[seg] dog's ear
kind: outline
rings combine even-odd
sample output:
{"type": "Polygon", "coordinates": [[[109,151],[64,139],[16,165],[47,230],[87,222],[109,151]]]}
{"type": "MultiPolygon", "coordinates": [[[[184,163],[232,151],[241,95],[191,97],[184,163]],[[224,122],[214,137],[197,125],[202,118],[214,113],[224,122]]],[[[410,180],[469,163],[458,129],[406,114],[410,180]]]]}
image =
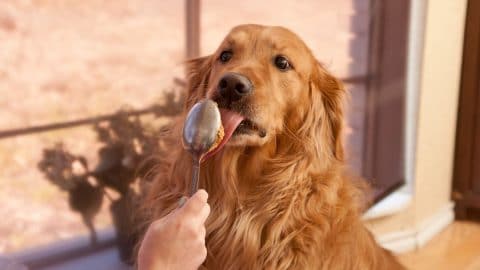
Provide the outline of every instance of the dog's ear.
{"type": "Polygon", "coordinates": [[[194,104],[201,99],[204,98],[208,87],[208,81],[211,71],[212,65],[211,56],[205,56],[203,57],[197,58],[189,60],[186,63],[187,89],[187,93],[185,105],[186,108],[190,108],[194,104]]]}
{"type": "Polygon", "coordinates": [[[338,160],[343,161],[344,157],[343,131],[344,127],[344,105],[345,91],[342,82],[333,76],[319,63],[318,63],[310,79],[310,93],[311,107],[309,113],[311,117],[310,121],[313,129],[310,136],[315,136],[312,140],[314,143],[317,152],[325,153],[325,150],[331,156],[338,160]]]}

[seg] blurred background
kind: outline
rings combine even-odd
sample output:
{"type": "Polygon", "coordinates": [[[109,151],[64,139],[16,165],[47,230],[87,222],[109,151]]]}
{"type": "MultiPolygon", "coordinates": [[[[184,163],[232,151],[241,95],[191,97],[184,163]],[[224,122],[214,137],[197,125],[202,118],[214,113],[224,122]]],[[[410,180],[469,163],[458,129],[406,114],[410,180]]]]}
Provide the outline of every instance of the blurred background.
{"type": "MultiPolygon", "coordinates": [[[[446,247],[429,240],[435,237],[456,237],[456,231],[472,230],[472,234],[463,234],[454,241],[480,234],[480,230],[470,221],[453,221],[455,212],[458,219],[476,219],[477,214],[480,175],[474,165],[480,156],[478,120],[478,60],[473,61],[478,53],[479,5],[473,0],[446,1],[343,0],[339,1],[317,0],[237,1],[203,0],[87,0],[12,0],[0,2],[0,197],[3,203],[0,209],[0,257],[10,266],[16,261],[34,269],[127,269],[132,239],[128,230],[137,198],[142,195],[149,179],[145,173],[155,162],[147,159],[153,154],[165,155],[158,137],[169,120],[181,111],[184,85],[184,60],[213,53],[229,30],[238,24],[253,23],[284,26],[297,33],[331,72],[342,80],[350,93],[348,105],[348,162],[352,169],[371,183],[374,189],[373,204],[364,217],[381,244],[403,254],[402,260],[414,269],[432,269],[432,259],[450,253],[446,247]],[[439,45],[444,35],[449,37],[448,44],[439,45]]],[[[474,266],[480,254],[479,246],[461,260],[452,262],[455,270],[474,266]]]]}

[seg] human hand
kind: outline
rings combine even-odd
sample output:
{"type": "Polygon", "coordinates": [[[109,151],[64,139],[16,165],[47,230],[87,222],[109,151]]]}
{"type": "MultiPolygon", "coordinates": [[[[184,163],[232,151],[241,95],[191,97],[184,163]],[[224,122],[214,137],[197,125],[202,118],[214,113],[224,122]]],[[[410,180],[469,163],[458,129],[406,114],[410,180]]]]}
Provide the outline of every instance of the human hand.
{"type": "Polygon", "coordinates": [[[188,199],[182,207],[175,210],[166,216],[153,222],[149,227],[141,244],[138,255],[138,270],[155,270],[159,269],[166,270],[189,269],[196,269],[202,264],[206,257],[207,253],[205,242],[206,231],[205,226],[205,222],[210,212],[210,208],[207,202],[208,195],[205,190],[198,190],[192,197],[188,199]]]}

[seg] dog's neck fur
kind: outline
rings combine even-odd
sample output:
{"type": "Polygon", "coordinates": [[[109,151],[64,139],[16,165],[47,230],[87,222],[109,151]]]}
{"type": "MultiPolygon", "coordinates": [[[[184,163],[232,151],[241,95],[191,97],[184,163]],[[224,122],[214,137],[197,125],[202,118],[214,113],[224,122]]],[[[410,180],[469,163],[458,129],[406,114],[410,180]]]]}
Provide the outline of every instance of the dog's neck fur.
{"type": "Polygon", "coordinates": [[[257,194],[265,195],[264,191],[268,190],[270,194],[287,190],[292,194],[290,188],[306,181],[305,177],[314,174],[319,174],[323,171],[327,171],[333,161],[327,158],[324,163],[318,160],[313,160],[306,155],[301,154],[305,150],[297,145],[287,142],[283,136],[279,136],[264,145],[260,147],[227,147],[202,166],[203,172],[201,176],[202,183],[207,190],[222,191],[217,194],[223,197],[232,197],[237,199],[237,202],[241,203],[245,200],[249,200],[257,194]],[[228,192],[233,192],[235,196],[224,196],[228,192]]]}

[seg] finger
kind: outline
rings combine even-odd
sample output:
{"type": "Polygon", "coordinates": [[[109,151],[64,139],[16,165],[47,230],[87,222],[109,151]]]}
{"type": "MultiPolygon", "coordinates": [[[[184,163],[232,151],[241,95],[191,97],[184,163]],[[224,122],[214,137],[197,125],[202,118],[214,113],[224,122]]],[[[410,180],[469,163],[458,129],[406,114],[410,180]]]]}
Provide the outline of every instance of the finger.
{"type": "Polygon", "coordinates": [[[184,206],[179,210],[186,214],[190,215],[194,215],[196,216],[202,209],[206,203],[208,198],[208,195],[205,190],[198,190],[191,198],[187,200],[187,201],[184,205],[184,206]]]}
{"type": "Polygon", "coordinates": [[[203,240],[203,243],[205,243],[206,231],[206,227],[204,226],[203,225],[200,229],[200,236],[203,240]]]}
{"type": "MultiPolygon", "coordinates": [[[[208,255],[208,252],[206,247],[204,246],[197,248],[195,254],[193,255],[194,257],[193,261],[195,261],[195,264],[199,266],[196,267],[200,267],[201,265],[206,259],[208,255]]],[[[207,269],[205,268],[195,268],[198,269],[207,269]]]]}
{"type": "Polygon", "coordinates": [[[198,196],[199,200],[203,202],[207,202],[208,198],[208,193],[203,189],[199,189],[192,197],[198,196]]]}
{"type": "Polygon", "coordinates": [[[201,262],[202,264],[205,260],[208,254],[207,248],[204,246],[201,250],[200,255],[199,253],[201,262]]]}
{"type": "MultiPolygon", "coordinates": [[[[180,206],[177,208],[172,209],[169,213],[162,217],[154,221],[150,224],[150,227],[156,228],[160,226],[164,226],[162,224],[166,222],[168,222],[173,219],[177,219],[175,217],[178,215],[179,209],[182,207],[180,206]]],[[[179,201],[179,205],[181,203],[182,199],[182,197],[179,201]]],[[[185,200],[187,199],[185,196],[185,200]]]]}
{"type": "Polygon", "coordinates": [[[207,203],[205,203],[203,208],[200,211],[197,216],[197,219],[199,223],[203,225],[206,221],[209,215],[211,210],[209,204],[207,203]]]}

